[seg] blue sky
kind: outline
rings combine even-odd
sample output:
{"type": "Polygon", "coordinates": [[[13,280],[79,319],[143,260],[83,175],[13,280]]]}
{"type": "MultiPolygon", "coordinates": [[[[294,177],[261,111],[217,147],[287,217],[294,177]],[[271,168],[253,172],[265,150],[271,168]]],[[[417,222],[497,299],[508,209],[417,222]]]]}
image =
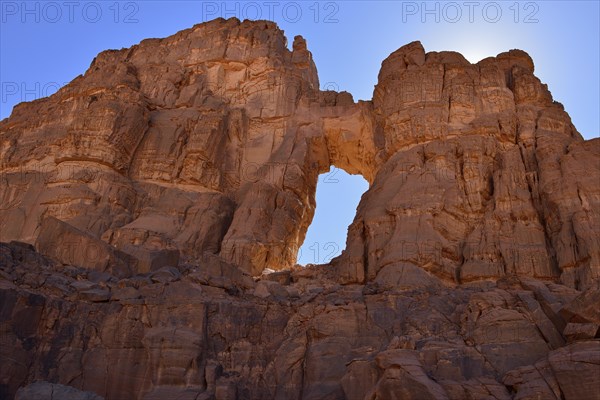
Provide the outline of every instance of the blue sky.
{"type": "MultiPolygon", "coordinates": [[[[587,138],[599,137],[600,83],[600,10],[598,1],[465,1],[447,2],[397,1],[258,1],[239,2],[205,1],[2,1],[0,7],[0,118],[8,117],[15,103],[52,94],[59,87],[85,71],[96,54],[105,49],[128,47],[148,37],[164,37],[203,21],[219,17],[274,19],[284,31],[291,43],[295,35],[302,34],[306,39],[315,59],[322,88],[350,91],[356,99],[370,99],[381,63],[394,50],[413,40],[420,40],[427,51],[453,50],[460,52],[473,62],[516,47],[527,51],[535,61],[537,77],[548,84],[555,100],[562,102],[578,130],[587,138]]],[[[317,214],[302,251],[302,262],[324,262],[344,248],[347,226],[352,220],[358,199],[367,186],[363,179],[340,172],[336,175],[337,183],[319,181],[317,197],[317,214]],[[321,249],[316,259],[314,242],[321,249]]]]}

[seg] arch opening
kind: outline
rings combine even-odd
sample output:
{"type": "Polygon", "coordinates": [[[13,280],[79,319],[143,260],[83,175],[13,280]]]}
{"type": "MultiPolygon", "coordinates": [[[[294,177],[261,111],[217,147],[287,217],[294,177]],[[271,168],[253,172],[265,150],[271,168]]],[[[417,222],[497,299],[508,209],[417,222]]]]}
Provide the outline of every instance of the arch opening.
{"type": "Polygon", "coordinates": [[[297,264],[304,266],[310,264],[327,264],[335,257],[339,256],[345,248],[348,232],[348,228],[354,219],[357,211],[357,207],[363,194],[369,189],[369,183],[360,175],[352,175],[339,168],[332,166],[328,172],[319,174],[316,191],[316,209],[311,223],[308,228],[304,241],[298,251],[297,264]]]}

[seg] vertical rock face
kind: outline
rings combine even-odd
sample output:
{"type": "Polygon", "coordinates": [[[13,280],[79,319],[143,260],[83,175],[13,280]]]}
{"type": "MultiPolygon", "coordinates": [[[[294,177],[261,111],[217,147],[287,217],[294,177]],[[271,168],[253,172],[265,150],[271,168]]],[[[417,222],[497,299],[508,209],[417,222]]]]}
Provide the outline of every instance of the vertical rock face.
{"type": "Polygon", "coordinates": [[[456,283],[513,275],[559,280],[570,287],[585,288],[600,277],[598,213],[590,210],[599,205],[599,187],[592,181],[600,176],[597,140],[584,142],[560,104],[553,102],[549,91],[533,74],[533,63],[525,52],[515,50],[471,64],[456,52],[425,53],[420,43],[411,43],[392,54],[383,63],[373,100],[375,123],[385,139],[383,162],[372,186],[363,199],[348,237],[348,250],[340,262],[343,269],[352,266],[346,279],[358,281],[373,280],[382,268],[391,269],[407,263],[419,266],[440,277],[456,283]]]}
{"type": "Polygon", "coordinates": [[[370,103],[356,105],[348,93],[320,92],[315,65],[302,37],[295,37],[292,51],[287,49],[284,34],[271,22],[241,23],[234,19],[205,23],[165,39],[149,39],[130,49],[103,52],[97,56],[87,72],[50,98],[17,106],[12,116],[1,123],[3,179],[2,239],[35,242],[42,218],[52,216],[128,252],[128,248],[144,245],[126,241],[140,232],[174,244],[184,256],[197,257],[206,252],[218,254],[256,276],[266,267],[278,270],[294,264],[297,251],[314,213],[314,194],[317,176],[334,163],[372,178],[375,151],[370,103]]]}
{"type": "Polygon", "coordinates": [[[456,52],[427,53],[418,41],[399,48],[383,62],[372,101],[354,103],[351,94],[320,90],[316,68],[304,39],[297,35],[289,50],[285,35],[271,22],[218,19],[161,39],[148,39],[129,49],[104,51],[95,58],[87,72],[49,98],[21,104],[0,125],[0,327],[0,398],[56,389],[72,395],[113,399],[326,399],[600,398],[600,319],[597,306],[600,290],[600,140],[583,141],[563,108],[534,74],[533,62],[526,53],[515,49],[472,65],[456,52]],[[365,177],[370,183],[348,232],[347,249],[328,266],[294,267],[297,252],[314,214],[316,181],[332,165],[365,177]]]}

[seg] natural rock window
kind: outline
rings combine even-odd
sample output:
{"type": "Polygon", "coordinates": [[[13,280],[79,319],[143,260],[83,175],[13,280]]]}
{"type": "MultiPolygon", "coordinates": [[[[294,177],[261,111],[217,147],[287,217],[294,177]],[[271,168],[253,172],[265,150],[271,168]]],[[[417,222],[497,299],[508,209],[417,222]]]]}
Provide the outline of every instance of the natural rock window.
{"type": "MultiPolygon", "coordinates": [[[[284,34],[273,22],[230,19],[203,23],[164,39],[150,39],[128,49],[104,51],[95,58],[87,72],[50,97],[19,104],[0,127],[0,398],[14,399],[365,399],[528,399],[600,400],[600,139],[583,140],[564,108],[534,74],[533,59],[516,49],[472,64],[457,52],[427,52],[418,41],[399,48],[383,61],[372,100],[355,102],[350,93],[320,90],[317,68],[303,38],[296,37],[289,52],[284,34]],[[322,267],[293,268],[302,242],[302,263],[326,263],[346,246],[343,254],[322,267]]],[[[355,79],[369,79],[361,70],[355,79]]]]}
{"type": "Polygon", "coordinates": [[[332,167],[329,171],[320,175],[317,184],[315,213],[306,235],[304,242],[300,248],[298,254],[297,263],[301,265],[314,264],[327,264],[335,257],[339,256],[345,248],[348,229],[356,214],[356,210],[362,195],[369,187],[368,183],[361,175],[351,175],[339,168],[332,167]]]}

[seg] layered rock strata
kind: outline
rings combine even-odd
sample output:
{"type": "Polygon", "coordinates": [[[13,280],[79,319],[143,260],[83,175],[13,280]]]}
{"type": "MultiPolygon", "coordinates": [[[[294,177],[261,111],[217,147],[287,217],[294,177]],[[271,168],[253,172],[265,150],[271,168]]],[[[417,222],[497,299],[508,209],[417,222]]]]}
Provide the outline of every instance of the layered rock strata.
{"type": "Polygon", "coordinates": [[[289,50],[283,32],[272,22],[217,19],[162,39],[148,39],[128,49],[100,52],[87,71],[51,97],[17,105],[10,117],[0,122],[0,334],[1,341],[0,398],[59,390],[84,398],[129,399],[463,399],[600,399],[600,139],[583,140],[565,111],[535,75],[532,59],[521,50],[512,50],[473,64],[456,52],[426,52],[418,41],[399,48],[383,62],[372,100],[355,102],[348,92],[320,91],[316,67],[303,37],[297,36],[289,50]],[[370,182],[348,233],[346,250],[327,266],[295,267],[296,254],[314,214],[316,182],[333,165],[370,182]]]}

